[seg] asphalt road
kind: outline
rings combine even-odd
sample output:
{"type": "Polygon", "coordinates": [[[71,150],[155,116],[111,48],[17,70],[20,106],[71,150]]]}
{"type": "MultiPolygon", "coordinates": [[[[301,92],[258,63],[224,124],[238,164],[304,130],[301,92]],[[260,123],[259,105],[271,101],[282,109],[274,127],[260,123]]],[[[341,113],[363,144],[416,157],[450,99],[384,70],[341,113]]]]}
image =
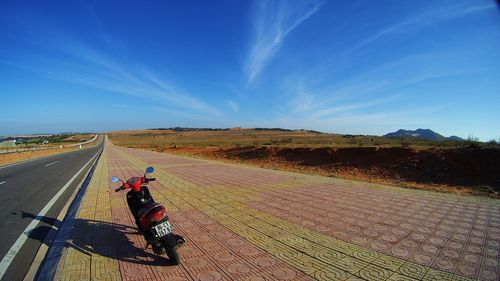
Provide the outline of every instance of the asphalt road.
{"type": "Polygon", "coordinates": [[[39,248],[59,213],[71,196],[81,181],[87,174],[91,164],[87,166],[53,205],[43,217],[36,217],[40,212],[62,187],[66,185],[79,170],[102,149],[102,144],[94,147],[47,157],[10,166],[0,167],[0,260],[4,258],[14,244],[33,220],[38,220],[39,222],[35,229],[29,234],[27,239],[8,266],[1,280],[22,280],[28,271],[39,248]]]}

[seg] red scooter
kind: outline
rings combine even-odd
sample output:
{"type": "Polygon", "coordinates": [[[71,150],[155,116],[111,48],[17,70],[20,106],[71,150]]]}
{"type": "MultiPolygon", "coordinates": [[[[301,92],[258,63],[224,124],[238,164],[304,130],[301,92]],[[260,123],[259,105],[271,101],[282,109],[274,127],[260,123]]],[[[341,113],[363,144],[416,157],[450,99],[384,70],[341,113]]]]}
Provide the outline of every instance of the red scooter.
{"type": "Polygon", "coordinates": [[[148,167],[143,177],[132,177],[125,182],[115,176],[111,179],[114,183],[119,181],[123,182],[121,186],[114,191],[117,192],[130,188],[132,189],[127,193],[127,201],[129,208],[135,219],[138,229],[144,236],[147,242],[146,248],[152,244],[153,250],[156,254],[161,255],[166,253],[173,264],[178,265],[180,262],[176,248],[186,242],[185,238],[173,233],[173,227],[167,215],[165,207],[159,204],[155,203],[148,189],[145,185],[151,181],[155,181],[155,178],[146,178],[147,174],[155,172],[153,167],[148,167]]]}

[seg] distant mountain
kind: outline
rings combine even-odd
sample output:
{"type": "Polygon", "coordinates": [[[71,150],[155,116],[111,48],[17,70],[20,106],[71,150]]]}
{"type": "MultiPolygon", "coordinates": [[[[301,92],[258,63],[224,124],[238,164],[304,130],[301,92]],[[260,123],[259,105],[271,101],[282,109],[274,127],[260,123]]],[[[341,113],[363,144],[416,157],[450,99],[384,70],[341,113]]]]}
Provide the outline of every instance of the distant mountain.
{"type": "Polygon", "coordinates": [[[448,140],[455,141],[464,141],[464,139],[457,136],[453,136],[455,135],[448,137],[448,140]]]}
{"type": "Polygon", "coordinates": [[[384,135],[383,137],[389,138],[408,139],[414,139],[437,140],[446,140],[459,141],[463,141],[463,139],[457,136],[445,137],[444,136],[433,131],[429,129],[425,129],[409,130],[399,129],[398,131],[384,135]]]}

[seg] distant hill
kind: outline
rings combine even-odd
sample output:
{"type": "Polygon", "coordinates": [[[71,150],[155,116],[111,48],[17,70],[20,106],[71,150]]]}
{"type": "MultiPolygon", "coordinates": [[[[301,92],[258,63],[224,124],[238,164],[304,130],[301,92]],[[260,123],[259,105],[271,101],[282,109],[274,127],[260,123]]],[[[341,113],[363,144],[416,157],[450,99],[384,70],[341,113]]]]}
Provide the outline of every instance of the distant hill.
{"type": "Polygon", "coordinates": [[[453,136],[455,135],[448,137],[448,140],[457,141],[464,141],[464,139],[457,136],[453,136]]]}
{"type": "Polygon", "coordinates": [[[389,138],[408,139],[414,139],[437,140],[444,140],[459,141],[463,141],[463,139],[459,137],[455,136],[446,137],[433,131],[429,129],[425,129],[409,130],[399,129],[398,131],[384,135],[383,137],[389,138]]]}

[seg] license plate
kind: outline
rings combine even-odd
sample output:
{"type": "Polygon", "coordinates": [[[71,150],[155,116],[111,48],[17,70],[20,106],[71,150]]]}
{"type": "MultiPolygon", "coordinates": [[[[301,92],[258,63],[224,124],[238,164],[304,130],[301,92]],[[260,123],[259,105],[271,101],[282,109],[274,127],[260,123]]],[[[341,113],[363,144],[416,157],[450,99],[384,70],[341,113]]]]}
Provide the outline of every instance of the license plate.
{"type": "Polygon", "coordinates": [[[156,233],[157,237],[162,237],[172,232],[172,226],[170,222],[169,221],[165,221],[160,224],[153,227],[153,228],[156,233]]]}

